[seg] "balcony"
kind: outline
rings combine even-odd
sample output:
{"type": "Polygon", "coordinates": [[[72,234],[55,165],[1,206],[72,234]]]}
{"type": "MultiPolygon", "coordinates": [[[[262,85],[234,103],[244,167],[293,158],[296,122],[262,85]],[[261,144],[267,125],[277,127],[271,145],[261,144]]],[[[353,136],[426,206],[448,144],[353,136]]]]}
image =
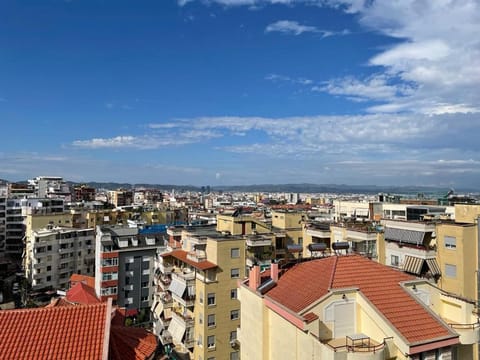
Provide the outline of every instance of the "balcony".
{"type": "Polygon", "coordinates": [[[59,239],[58,242],[60,245],[65,244],[70,244],[74,242],[74,238],[66,238],[62,239],[59,239]]]}
{"type": "Polygon", "coordinates": [[[378,342],[363,334],[354,334],[341,338],[333,339],[326,343],[325,344],[330,351],[329,358],[335,360],[381,360],[385,359],[385,349],[387,346],[387,341],[391,340],[390,338],[385,339],[381,342],[378,342]]]}
{"type": "Polygon", "coordinates": [[[477,323],[467,324],[449,323],[448,325],[456,332],[460,335],[460,343],[463,345],[469,345],[477,343],[480,341],[480,322],[475,322],[477,323]]]}
{"type": "MultiPolygon", "coordinates": [[[[175,269],[171,276],[172,276],[172,280],[176,278],[177,279],[181,281],[184,281],[188,283],[192,282],[192,285],[194,285],[194,281],[196,276],[194,271],[193,271],[189,269],[186,268],[182,269],[175,269]]],[[[186,284],[189,285],[191,284],[186,284]]]]}
{"type": "Polygon", "coordinates": [[[189,311],[188,310],[186,314],[181,313],[178,308],[174,308],[171,314],[172,315],[172,319],[175,319],[184,324],[186,328],[191,327],[193,327],[195,323],[193,315],[194,314],[189,311]]]}
{"type": "Polygon", "coordinates": [[[255,247],[268,246],[272,246],[272,238],[268,236],[264,236],[258,235],[256,236],[248,236],[246,240],[246,243],[247,247],[255,247]]]}

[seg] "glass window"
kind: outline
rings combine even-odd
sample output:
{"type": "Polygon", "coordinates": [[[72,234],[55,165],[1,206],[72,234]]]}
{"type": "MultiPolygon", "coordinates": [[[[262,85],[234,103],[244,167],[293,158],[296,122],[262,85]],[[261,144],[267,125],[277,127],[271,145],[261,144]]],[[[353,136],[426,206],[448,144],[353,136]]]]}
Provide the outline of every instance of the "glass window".
{"type": "Polygon", "coordinates": [[[211,335],[207,337],[207,344],[208,348],[215,348],[215,336],[213,335],[211,335]]]}
{"type": "Polygon", "coordinates": [[[393,266],[397,266],[398,268],[399,264],[399,257],[396,255],[391,255],[391,265],[393,266]]]}
{"type": "Polygon", "coordinates": [[[210,327],[212,327],[216,325],[215,316],[215,314],[209,314],[208,317],[208,321],[207,325],[210,327]]]}
{"type": "Polygon", "coordinates": [[[239,354],[239,352],[231,352],[230,355],[230,360],[238,360],[240,359],[239,354]]]}
{"type": "Polygon", "coordinates": [[[207,296],[207,305],[215,305],[215,293],[209,293],[207,296]]]}
{"type": "Polygon", "coordinates": [[[230,334],[230,341],[233,341],[237,339],[237,331],[231,331],[230,334]]]}
{"type": "Polygon", "coordinates": [[[452,249],[456,249],[456,238],[451,236],[445,236],[444,238],[445,248],[452,249]]]}
{"type": "Polygon", "coordinates": [[[231,258],[239,258],[240,256],[240,249],[238,248],[232,248],[231,251],[231,258]]]}
{"type": "Polygon", "coordinates": [[[456,278],[456,265],[449,264],[445,264],[445,276],[451,278],[456,278]]]}
{"type": "Polygon", "coordinates": [[[230,316],[231,320],[235,320],[239,319],[239,310],[233,310],[232,309],[231,314],[230,316]]]}
{"type": "Polygon", "coordinates": [[[232,269],[231,270],[231,278],[239,278],[240,274],[239,273],[239,268],[234,268],[232,269]]]}
{"type": "Polygon", "coordinates": [[[231,289],[231,299],[237,299],[237,289],[235,288],[236,289],[231,289]]]}

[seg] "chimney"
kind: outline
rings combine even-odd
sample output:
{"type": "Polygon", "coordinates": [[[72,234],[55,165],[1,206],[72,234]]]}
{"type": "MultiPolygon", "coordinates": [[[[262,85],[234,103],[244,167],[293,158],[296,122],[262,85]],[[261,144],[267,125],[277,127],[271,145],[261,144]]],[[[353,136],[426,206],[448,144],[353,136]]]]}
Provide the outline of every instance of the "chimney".
{"type": "Polygon", "coordinates": [[[278,263],[272,263],[271,266],[270,270],[271,274],[271,279],[276,282],[278,281],[279,275],[279,267],[278,263]]]}
{"type": "Polygon", "coordinates": [[[253,266],[249,273],[249,287],[254,291],[258,290],[257,289],[260,285],[260,267],[256,265],[254,266],[253,266]]]}

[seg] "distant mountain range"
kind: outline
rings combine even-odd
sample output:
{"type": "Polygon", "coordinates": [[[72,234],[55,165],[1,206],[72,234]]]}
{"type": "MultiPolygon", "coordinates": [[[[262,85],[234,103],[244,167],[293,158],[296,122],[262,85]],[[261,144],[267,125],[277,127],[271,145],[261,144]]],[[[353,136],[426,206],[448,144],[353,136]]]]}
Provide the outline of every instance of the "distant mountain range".
{"type": "MultiPolygon", "coordinates": [[[[231,186],[210,186],[211,191],[236,192],[266,192],[305,193],[330,193],[349,194],[353,193],[372,194],[382,193],[401,194],[416,194],[421,193],[427,195],[429,194],[442,195],[446,194],[449,190],[448,188],[434,187],[410,186],[388,186],[366,185],[328,184],[319,184],[302,183],[298,184],[259,184],[231,186]]],[[[109,182],[105,183],[97,182],[90,182],[85,184],[98,189],[107,189],[112,190],[120,188],[154,188],[169,191],[173,190],[181,192],[184,191],[195,191],[200,192],[202,187],[190,185],[152,184],[134,184],[109,182]]]]}
{"type": "MultiPolygon", "coordinates": [[[[450,189],[446,187],[422,186],[390,186],[368,185],[327,184],[298,183],[300,184],[262,184],[227,186],[210,186],[211,191],[236,192],[263,192],[308,193],[326,193],[349,194],[373,194],[382,193],[412,195],[421,194],[428,196],[444,196],[450,189]]],[[[98,189],[114,190],[121,188],[127,189],[138,188],[152,188],[166,191],[170,191],[174,190],[179,192],[188,191],[200,192],[205,187],[190,185],[156,184],[148,184],[140,183],[136,184],[112,182],[91,182],[81,183],[66,181],[71,185],[78,185],[83,184],[98,189]]],[[[460,193],[478,193],[478,189],[454,189],[460,193]]],[[[10,182],[8,180],[0,179],[0,183],[10,182]]],[[[23,184],[27,181],[21,181],[23,184]]]]}

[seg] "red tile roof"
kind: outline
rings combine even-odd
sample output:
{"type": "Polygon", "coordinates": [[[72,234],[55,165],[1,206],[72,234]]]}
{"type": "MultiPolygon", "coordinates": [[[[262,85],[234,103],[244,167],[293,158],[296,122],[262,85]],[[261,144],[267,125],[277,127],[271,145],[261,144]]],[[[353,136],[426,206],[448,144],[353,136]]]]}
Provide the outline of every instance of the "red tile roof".
{"type": "Polygon", "coordinates": [[[92,288],[95,288],[95,278],[91,276],[82,275],[78,274],[72,274],[70,278],[70,283],[72,288],[76,283],[81,282],[87,285],[92,288]]]}
{"type": "Polygon", "coordinates": [[[110,350],[111,348],[109,359],[112,360],[122,360],[126,359],[133,360],[142,360],[149,359],[155,351],[157,347],[157,340],[156,336],[142,328],[138,328],[112,325],[110,339],[110,350]]]}
{"type": "Polygon", "coordinates": [[[99,298],[97,297],[94,289],[86,285],[82,282],[79,282],[67,291],[66,298],[68,301],[79,304],[95,304],[101,302],[99,298]]]}
{"type": "Polygon", "coordinates": [[[197,269],[201,270],[205,270],[215,268],[217,267],[217,265],[211,262],[206,260],[198,262],[191,260],[187,258],[188,252],[187,252],[183,250],[174,250],[171,252],[160,255],[163,257],[166,257],[171,256],[180,260],[192,266],[197,269]]]}
{"type": "Polygon", "coordinates": [[[106,323],[107,316],[111,310],[111,303],[102,303],[94,305],[65,306],[30,309],[0,311],[0,337],[1,341],[0,352],[0,359],[76,359],[80,360],[91,359],[102,359],[103,355],[106,323]]]}
{"type": "Polygon", "coordinates": [[[358,288],[388,321],[411,343],[420,342],[442,337],[455,336],[449,329],[429,312],[406,291],[401,287],[400,282],[416,279],[411,276],[368,259],[360,256],[335,256],[298,264],[286,272],[279,280],[276,287],[269,291],[266,295],[287,308],[297,313],[328,293],[330,289],[353,288],[358,288]]]}

